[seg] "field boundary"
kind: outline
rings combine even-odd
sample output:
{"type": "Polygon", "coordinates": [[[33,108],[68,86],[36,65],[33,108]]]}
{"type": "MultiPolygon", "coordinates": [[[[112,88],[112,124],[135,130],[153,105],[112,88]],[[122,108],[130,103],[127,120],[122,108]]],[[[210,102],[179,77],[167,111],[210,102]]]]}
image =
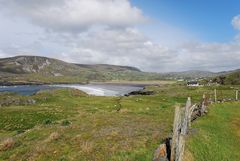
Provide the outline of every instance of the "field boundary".
{"type": "Polygon", "coordinates": [[[186,104],[184,108],[182,108],[178,105],[176,105],[175,110],[174,120],[173,127],[172,135],[170,138],[166,138],[162,144],[156,149],[154,154],[153,161],[183,161],[184,155],[185,145],[188,133],[191,126],[191,122],[192,122],[198,118],[205,115],[208,111],[207,112],[209,103],[210,104],[217,103],[222,103],[232,101],[238,101],[238,95],[239,93],[237,89],[235,93],[236,95],[235,99],[220,99],[222,100],[217,99],[217,91],[218,90],[214,89],[214,99],[208,98],[204,93],[200,102],[201,103],[193,104],[192,105],[191,99],[192,98],[188,97],[186,104]]]}

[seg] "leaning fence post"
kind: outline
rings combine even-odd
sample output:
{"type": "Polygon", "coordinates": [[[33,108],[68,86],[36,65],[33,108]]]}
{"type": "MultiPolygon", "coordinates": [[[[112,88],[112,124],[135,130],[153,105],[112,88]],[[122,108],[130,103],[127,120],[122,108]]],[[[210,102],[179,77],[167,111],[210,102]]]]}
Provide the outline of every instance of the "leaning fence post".
{"type": "Polygon", "coordinates": [[[179,143],[178,147],[179,145],[178,149],[179,147],[178,153],[176,159],[176,161],[183,161],[184,152],[185,148],[185,138],[186,136],[182,134],[180,134],[179,139],[179,143]]]}
{"type": "Polygon", "coordinates": [[[215,104],[217,101],[217,91],[218,90],[214,89],[214,94],[215,104]]]}
{"type": "Polygon", "coordinates": [[[181,133],[184,135],[188,134],[187,133],[188,128],[189,124],[189,120],[187,119],[189,119],[189,115],[191,104],[191,99],[189,96],[188,99],[186,103],[184,114],[184,117],[182,127],[181,133]]]}
{"type": "Polygon", "coordinates": [[[181,127],[179,127],[181,124],[181,110],[179,106],[176,106],[175,111],[174,121],[173,128],[173,134],[172,139],[171,150],[171,154],[170,161],[175,161],[176,156],[176,152],[177,146],[179,143],[179,135],[180,133],[179,128],[181,127]]]}
{"type": "Polygon", "coordinates": [[[202,115],[203,115],[206,109],[206,96],[207,95],[203,94],[203,98],[201,106],[201,112],[200,110],[201,114],[202,115]]]}
{"type": "Polygon", "coordinates": [[[236,91],[236,101],[238,101],[238,88],[236,91]]]}

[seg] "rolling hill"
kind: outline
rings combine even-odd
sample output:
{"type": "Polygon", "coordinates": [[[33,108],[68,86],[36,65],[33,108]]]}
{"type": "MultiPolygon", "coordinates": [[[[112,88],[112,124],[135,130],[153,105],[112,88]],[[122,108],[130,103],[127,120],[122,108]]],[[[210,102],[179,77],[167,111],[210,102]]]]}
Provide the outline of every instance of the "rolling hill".
{"type": "Polygon", "coordinates": [[[225,85],[239,85],[240,83],[240,69],[237,69],[235,70],[222,72],[220,73],[219,74],[217,77],[213,78],[213,82],[215,82],[225,85]]]}
{"type": "Polygon", "coordinates": [[[103,64],[77,64],[65,62],[60,60],[46,57],[34,56],[18,56],[14,57],[4,58],[0,59],[0,84],[8,85],[15,84],[33,84],[56,83],[85,83],[91,81],[98,81],[121,80],[126,80],[130,81],[135,80],[146,80],[181,79],[209,78],[214,77],[218,80],[220,75],[226,75],[227,83],[232,81],[229,79],[234,79],[234,83],[239,80],[238,74],[234,74],[237,72],[240,72],[239,70],[228,72],[212,73],[214,72],[193,70],[180,72],[158,73],[144,72],[139,69],[135,67],[127,66],[122,66],[103,64]]]}
{"type": "Polygon", "coordinates": [[[211,77],[216,76],[219,74],[217,73],[216,73],[208,71],[192,70],[188,70],[190,71],[174,72],[165,73],[164,76],[170,78],[177,78],[188,79],[196,78],[211,77]]]}
{"type": "Polygon", "coordinates": [[[44,83],[84,83],[90,81],[95,81],[118,80],[151,80],[162,79],[162,75],[155,73],[151,73],[143,72],[135,67],[100,64],[89,65],[85,64],[77,64],[69,63],[59,60],[45,57],[33,56],[17,56],[13,57],[0,59],[0,74],[1,78],[0,82],[2,83],[9,84],[7,83],[18,84],[31,83],[35,84],[44,83]]]}

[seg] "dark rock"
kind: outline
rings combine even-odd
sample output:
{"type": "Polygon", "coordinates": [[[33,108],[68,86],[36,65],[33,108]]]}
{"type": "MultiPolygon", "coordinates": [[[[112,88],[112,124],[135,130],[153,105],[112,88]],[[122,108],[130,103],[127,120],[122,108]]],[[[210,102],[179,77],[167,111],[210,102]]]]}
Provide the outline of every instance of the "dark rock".
{"type": "Polygon", "coordinates": [[[125,96],[138,95],[153,95],[156,93],[154,91],[150,91],[141,90],[137,91],[133,91],[127,94],[125,94],[125,96]]]}

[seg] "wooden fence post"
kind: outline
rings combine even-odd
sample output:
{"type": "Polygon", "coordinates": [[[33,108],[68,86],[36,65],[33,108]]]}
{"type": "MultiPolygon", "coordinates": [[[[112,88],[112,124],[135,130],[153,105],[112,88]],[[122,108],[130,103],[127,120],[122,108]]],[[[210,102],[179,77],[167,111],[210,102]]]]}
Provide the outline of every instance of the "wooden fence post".
{"type": "Polygon", "coordinates": [[[186,135],[180,134],[179,141],[178,149],[179,147],[178,153],[176,159],[176,161],[183,161],[184,152],[185,148],[185,139],[186,135]]]}
{"type": "Polygon", "coordinates": [[[189,115],[191,106],[191,99],[189,96],[188,99],[186,103],[184,114],[184,116],[182,124],[182,128],[181,133],[184,135],[188,134],[187,133],[188,128],[189,124],[189,120],[187,119],[189,119],[189,115]]]}
{"type": "Polygon", "coordinates": [[[200,110],[201,114],[202,116],[206,110],[206,105],[207,107],[206,102],[206,96],[207,95],[203,94],[203,98],[201,106],[201,112],[200,110]]]}
{"type": "Polygon", "coordinates": [[[188,128],[192,127],[191,126],[192,116],[194,111],[198,106],[195,104],[191,106],[189,111],[188,122],[188,128]]]}
{"type": "Polygon", "coordinates": [[[216,104],[217,100],[217,91],[218,90],[214,89],[214,98],[216,100],[214,100],[216,104]]]}
{"type": "Polygon", "coordinates": [[[236,101],[238,101],[238,93],[239,93],[237,88],[236,93],[236,101]]]}
{"type": "Polygon", "coordinates": [[[179,106],[176,106],[175,111],[174,121],[173,128],[173,134],[172,139],[171,150],[171,154],[170,161],[175,161],[176,155],[177,146],[179,142],[179,137],[180,131],[179,131],[181,124],[181,110],[179,106]]]}

